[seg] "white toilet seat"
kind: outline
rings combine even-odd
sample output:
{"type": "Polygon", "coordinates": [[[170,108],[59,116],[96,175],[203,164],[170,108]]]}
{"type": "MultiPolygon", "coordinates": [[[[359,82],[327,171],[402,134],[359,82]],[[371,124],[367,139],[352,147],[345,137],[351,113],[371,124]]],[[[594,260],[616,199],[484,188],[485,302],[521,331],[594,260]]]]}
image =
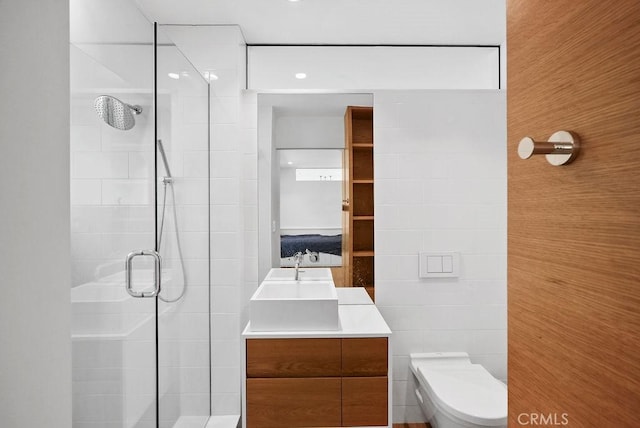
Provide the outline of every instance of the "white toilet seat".
{"type": "Polygon", "coordinates": [[[506,425],[507,417],[507,387],[488,373],[482,366],[475,364],[470,364],[465,367],[436,367],[432,368],[418,367],[418,371],[421,383],[432,399],[442,410],[468,422],[482,426],[501,426],[506,425]]]}
{"type": "Polygon", "coordinates": [[[422,391],[427,394],[432,403],[442,412],[473,426],[487,427],[507,425],[507,386],[495,378],[481,365],[471,363],[466,353],[435,353],[433,354],[411,354],[411,369],[419,382],[422,391]]]}

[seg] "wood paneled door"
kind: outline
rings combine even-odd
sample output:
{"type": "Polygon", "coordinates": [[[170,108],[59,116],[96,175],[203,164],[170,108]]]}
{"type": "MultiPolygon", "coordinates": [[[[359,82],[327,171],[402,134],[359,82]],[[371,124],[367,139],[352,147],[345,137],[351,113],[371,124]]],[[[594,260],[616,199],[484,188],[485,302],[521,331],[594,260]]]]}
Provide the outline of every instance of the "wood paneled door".
{"type": "Polygon", "coordinates": [[[509,426],[538,425],[580,427],[633,427],[639,425],[640,391],[640,1],[634,0],[607,2],[599,0],[507,0],[508,185],[508,308],[509,426]],[[542,155],[523,161],[517,155],[517,143],[527,135],[543,142],[557,130],[573,131],[581,137],[582,149],[578,159],[566,166],[551,166],[542,155]]]}

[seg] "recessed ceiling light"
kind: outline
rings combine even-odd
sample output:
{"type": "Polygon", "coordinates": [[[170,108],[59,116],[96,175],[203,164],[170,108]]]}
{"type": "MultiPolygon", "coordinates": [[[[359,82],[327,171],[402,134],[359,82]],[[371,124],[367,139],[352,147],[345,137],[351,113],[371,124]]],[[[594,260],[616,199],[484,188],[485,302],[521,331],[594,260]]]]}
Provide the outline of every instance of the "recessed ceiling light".
{"type": "Polygon", "coordinates": [[[168,77],[173,78],[171,79],[176,79],[176,80],[180,78],[180,75],[177,73],[168,73],[168,77]]]}
{"type": "Polygon", "coordinates": [[[306,73],[296,73],[295,76],[298,79],[305,79],[307,77],[306,73]]]}
{"type": "Polygon", "coordinates": [[[209,80],[218,80],[218,76],[217,75],[213,73],[209,73],[209,77],[208,75],[209,80]]]}
{"type": "Polygon", "coordinates": [[[289,2],[297,2],[300,0],[289,0],[289,2]]]}
{"type": "Polygon", "coordinates": [[[287,163],[288,165],[292,165],[294,163],[292,161],[288,161],[287,163]]]}

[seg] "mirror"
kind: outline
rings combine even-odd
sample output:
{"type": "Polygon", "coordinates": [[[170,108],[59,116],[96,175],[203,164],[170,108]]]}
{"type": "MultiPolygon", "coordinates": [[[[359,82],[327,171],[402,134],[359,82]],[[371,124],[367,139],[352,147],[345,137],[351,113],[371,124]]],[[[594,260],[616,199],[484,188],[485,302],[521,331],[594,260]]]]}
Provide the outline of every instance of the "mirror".
{"type": "Polygon", "coordinates": [[[342,155],[344,148],[344,115],[347,105],[373,105],[373,96],[369,94],[258,94],[258,184],[259,236],[259,280],[263,279],[270,268],[292,266],[292,254],[298,251],[305,253],[303,266],[324,267],[342,267],[341,243],[342,225],[342,177],[338,178],[337,174],[342,172],[342,155]]]}
{"type": "Polygon", "coordinates": [[[279,167],[280,211],[279,223],[280,234],[271,239],[280,239],[280,267],[291,267],[295,265],[294,255],[299,252],[306,254],[302,261],[302,266],[310,266],[325,267],[342,266],[342,220],[341,216],[342,196],[342,163],[343,149],[277,149],[279,167]]]}

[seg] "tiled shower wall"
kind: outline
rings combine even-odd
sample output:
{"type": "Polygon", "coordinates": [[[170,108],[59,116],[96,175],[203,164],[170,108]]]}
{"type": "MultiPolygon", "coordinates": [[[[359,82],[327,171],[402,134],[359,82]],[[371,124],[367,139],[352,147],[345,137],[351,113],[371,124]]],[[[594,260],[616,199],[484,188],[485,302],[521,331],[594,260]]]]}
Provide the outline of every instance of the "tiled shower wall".
{"type": "MultiPolygon", "coordinates": [[[[207,130],[208,98],[205,85],[197,84],[193,89],[184,87],[172,93],[170,100],[159,96],[159,123],[161,127],[170,123],[170,132],[158,132],[168,156],[171,172],[173,176],[177,221],[186,274],[187,288],[182,299],[177,302],[159,302],[159,349],[161,400],[161,426],[181,416],[196,416],[209,415],[209,361],[208,357],[209,333],[209,309],[207,299],[209,295],[208,261],[208,181],[207,158],[208,153],[207,130]]],[[[169,188],[158,183],[158,215],[161,216],[163,194],[167,191],[161,253],[164,265],[170,275],[169,282],[161,294],[168,298],[177,298],[182,290],[184,280],[176,241],[174,215],[172,208],[173,196],[169,188]]],[[[159,158],[159,177],[165,177],[164,166],[159,158]]]]}
{"type": "Polygon", "coordinates": [[[142,245],[153,246],[154,240],[153,215],[154,211],[152,174],[153,158],[153,130],[152,101],[151,96],[126,94],[127,103],[140,105],[145,113],[137,117],[136,127],[128,131],[112,129],[98,118],[93,107],[94,95],[72,96],[71,103],[71,229],[72,286],[82,285],[120,270],[122,265],[122,255],[142,245]]]}
{"type": "MultiPolygon", "coordinates": [[[[244,40],[238,26],[170,26],[162,27],[181,48],[194,48],[188,44],[181,45],[184,36],[189,41],[194,34],[206,41],[206,45],[190,53],[198,60],[202,72],[208,72],[218,77],[210,80],[210,102],[209,106],[211,123],[210,144],[210,218],[211,238],[209,243],[212,256],[210,266],[211,279],[210,318],[211,342],[210,346],[212,374],[211,381],[211,407],[213,416],[240,414],[241,387],[240,370],[240,335],[243,324],[243,285],[246,278],[252,278],[257,268],[257,240],[246,239],[246,235],[256,234],[257,218],[255,211],[255,165],[245,160],[247,150],[255,155],[255,136],[253,145],[246,142],[255,132],[255,102],[248,107],[242,89],[245,84],[246,61],[244,40]],[[253,185],[246,185],[245,174],[254,175],[253,185]],[[248,210],[254,213],[256,220],[245,214],[248,210]]],[[[193,160],[200,163],[205,159],[193,160]]]]}
{"type": "Polygon", "coordinates": [[[472,362],[481,364],[499,379],[506,379],[507,360],[506,317],[506,146],[505,95],[498,91],[377,91],[374,96],[376,303],[393,332],[393,418],[395,422],[411,422],[424,420],[414,394],[415,386],[408,368],[410,352],[464,351],[470,354],[472,362]],[[418,252],[460,252],[460,274],[458,278],[420,279],[418,275],[418,252]]]}
{"type": "Polygon", "coordinates": [[[238,27],[206,27],[211,43],[207,48],[219,79],[211,81],[211,221],[211,266],[212,284],[211,307],[212,403],[212,415],[239,415],[241,395],[240,367],[241,295],[246,269],[251,262],[247,256],[244,244],[244,222],[243,147],[241,140],[243,122],[241,90],[245,82],[245,55],[244,42],[238,27]]]}

